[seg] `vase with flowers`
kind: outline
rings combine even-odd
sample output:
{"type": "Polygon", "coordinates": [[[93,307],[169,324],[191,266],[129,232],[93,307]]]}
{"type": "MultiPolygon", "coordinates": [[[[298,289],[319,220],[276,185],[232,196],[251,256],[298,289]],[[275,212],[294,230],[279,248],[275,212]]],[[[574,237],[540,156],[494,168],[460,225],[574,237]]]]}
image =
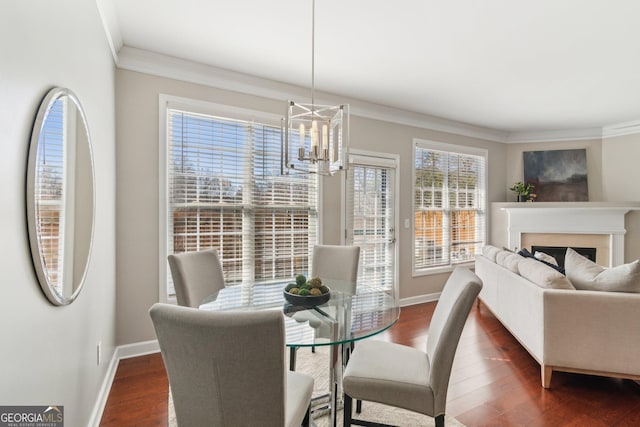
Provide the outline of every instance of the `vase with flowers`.
{"type": "Polygon", "coordinates": [[[518,181],[509,189],[516,194],[517,202],[533,201],[536,196],[533,192],[535,188],[534,184],[529,183],[525,183],[518,181]]]}

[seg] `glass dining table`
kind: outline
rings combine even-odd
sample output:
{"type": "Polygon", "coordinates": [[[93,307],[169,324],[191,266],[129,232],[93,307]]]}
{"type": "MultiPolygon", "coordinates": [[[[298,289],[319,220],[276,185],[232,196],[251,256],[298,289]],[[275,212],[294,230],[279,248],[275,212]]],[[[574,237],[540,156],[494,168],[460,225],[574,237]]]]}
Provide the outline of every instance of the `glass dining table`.
{"type": "MultiPolygon", "coordinates": [[[[286,282],[267,284],[241,285],[227,287],[206,298],[198,308],[205,310],[221,311],[228,310],[281,310],[284,316],[286,346],[290,348],[293,365],[296,348],[305,347],[331,346],[329,374],[330,389],[326,397],[331,404],[326,406],[330,413],[330,425],[336,426],[336,411],[342,400],[342,369],[354,342],[383,332],[396,323],[400,313],[400,307],[387,290],[375,287],[359,287],[355,296],[333,291],[330,298],[326,303],[313,307],[294,306],[285,300],[283,292],[286,282]]],[[[314,411],[314,417],[325,412],[314,411]]]]}

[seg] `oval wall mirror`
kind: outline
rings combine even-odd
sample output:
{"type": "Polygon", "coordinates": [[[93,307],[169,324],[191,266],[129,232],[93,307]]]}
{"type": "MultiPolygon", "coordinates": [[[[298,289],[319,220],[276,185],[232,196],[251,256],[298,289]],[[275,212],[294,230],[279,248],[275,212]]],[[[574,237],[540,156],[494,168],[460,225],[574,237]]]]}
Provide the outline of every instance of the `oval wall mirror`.
{"type": "Polygon", "coordinates": [[[38,110],[31,137],[28,161],[26,194],[29,238],[34,266],[42,291],[53,305],[68,305],[77,297],[82,287],[87,269],[92,243],[94,223],[94,176],[92,150],[85,114],[74,92],[64,88],[53,88],[45,96],[38,110]]]}

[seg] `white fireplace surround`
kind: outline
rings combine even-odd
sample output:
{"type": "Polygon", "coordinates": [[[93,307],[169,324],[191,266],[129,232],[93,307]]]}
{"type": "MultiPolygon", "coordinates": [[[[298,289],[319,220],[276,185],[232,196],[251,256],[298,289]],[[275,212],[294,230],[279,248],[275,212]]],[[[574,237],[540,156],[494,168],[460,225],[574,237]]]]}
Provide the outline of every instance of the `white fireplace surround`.
{"type": "Polygon", "coordinates": [[[640,203],[630,202],[613,203],[612,202],[525,202],[523,203],[495,203],[494,206],[507,213],[507,239],[509,248],[520,248],[522,235],[526,233],[588,234],[609,235],[609,266],[616,266],[624,263],[625,215],[631,210],[640,210],[640,203]]]}

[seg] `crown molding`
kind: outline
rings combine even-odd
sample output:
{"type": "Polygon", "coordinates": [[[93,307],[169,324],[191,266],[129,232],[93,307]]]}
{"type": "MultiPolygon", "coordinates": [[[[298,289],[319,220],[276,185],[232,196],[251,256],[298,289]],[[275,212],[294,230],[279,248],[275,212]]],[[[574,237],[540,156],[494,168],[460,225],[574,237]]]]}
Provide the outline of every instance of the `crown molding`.
{"type": "Polygon", "coordinates": [[[547,131],[531,131],[513,132],[509,133],[506,142],[509,143],[522,143],[545,142],[571,141],[578,140],[598,139],[602,138],[602,128],[597,127],[595,128],[570,129],[547,131]]]}
{"type": "MultiPolygon", "coordinates": [[[[115,63],[118,68],[187,82],[276,100],[303,99],[308,98],[308,88],[271,80],[166,55],[122,45],[122,40],[116,20],[108,18],[116,12],[107,8],[101,8],[100,3],[108,4],[103,0],[96,0],[103,19],[110,46],[117,51],[115,63]]],[[[521,131],[511,132],[478,126],[373,103],[323,92],[316,92],[316,101],[329,105],[340,103],[349,103],[351,115],[446,133],[503,143],[524,143],[568,141],[598,139],[640,133],[640,120],[601,127],[544,131],[521,131]]]]}
{"type": "Polygon", "coordinates": [[[602,129],[602,135],[603,139],[612,137],[636,134],[640,133],[640,120],[626,122],[605,126],[602,129]]]}
{"type": "Polygon", "coordinates": [[[556,130],[552,131],[513,132],[509,133],[505,142],[510,143],[552,142],[578,140],[601,139],[634,134],[640,134],[640,120],[632,121],[592,128],[556,130]]]}
{"type": "Polygon", "coordinates": [[[105,32],[108,43],[115,63],[117,63],[118,56],[118,52],[123,45],[123,41],[122,34],[120,29],[116,11],[112,0],[96,0],[96,4],[105,32]]]}
{"type": "MultiPolygon", "coordinates": [[[[127,46],[123,46],[118,52],[116,66],[121,69],[149,74],[222,89],[278,100],[307,98],[309,89],[216,67],[127,46]]],[[[348,103],[352,115],[465,136],[498,142],[506,142],[507,132],[472,125],[368,102],[352,98],[347,98],[328,93],[316,92],[316,98],[319,103],[333,104],[338,103],[348,103]]]]}

